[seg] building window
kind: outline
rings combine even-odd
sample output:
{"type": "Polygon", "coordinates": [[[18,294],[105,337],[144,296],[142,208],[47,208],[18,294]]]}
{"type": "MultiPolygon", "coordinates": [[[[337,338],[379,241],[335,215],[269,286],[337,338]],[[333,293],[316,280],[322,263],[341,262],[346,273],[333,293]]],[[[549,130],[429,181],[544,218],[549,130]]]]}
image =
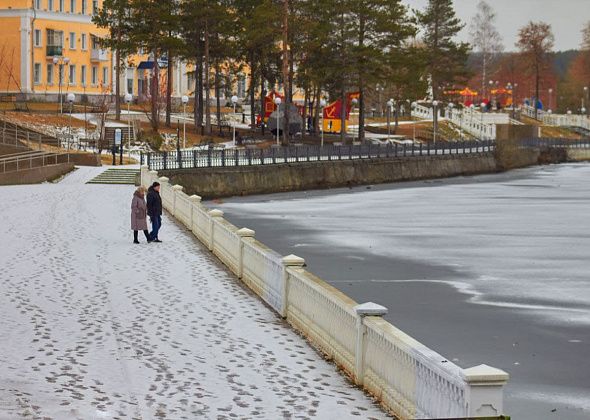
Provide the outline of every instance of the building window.
{"type": "Polygon", "coordinates": [[[42,35],[41,34],[41,30],[37,29],[35,29],[34,34],[34,46],[37,47],[41,47],[41,43],[42,43],[41,39],[42,35]]]}
{"type": "Polygon", "coordinates": [[[92,10],[93,14],[97,14],[99,10],[99,4],[98,0],[93,0],[92,5],[92,10]]]}
{"type": "Polygon", "coordinates": [[[53,0],[48,0],[48,11],[53,11],[54,9],[54,4],[53,0]]]}
{"type": "Polygon", "coordinates": [[[86,65],[82,65],[81,68],[81,77],[80,79],[82,86],[86,86],[86,65]]]}
{"type": "Polygon", "coordinates": [[[92,66],[91,82],[93,86],[98,84],[98,67],[96,66],[92,66]]]}
{"type": "Polygon", "coordinates": [[[70,65],[69,68],[69,84],[71,85],[75,85],[76,83],[76,66],[74,65],[70,65]]]}
{"type": "Polygon", "coordinates": [[[75,13],[76,11],[76,1],[74,0],[70,0],[70,13],[75,13]]]}
{"type": "Polygon", "coordinates": [[[59,0],[59,12],[63,12],[65,11],[65,7],[64,4],[65,0],[59,0]]]}
{"type": "Polygon", "coordinates": [[[87,12],[87,0],[82,0],[81,7],[81,12],[82,14],[86,14],[87,12]]]}
{"type": "Polygon", "coordinates": [[[46,68],[47,74],[47,83],[48,85],[52,85],[53,83],[53,64],[47,64],[47,70],[46,68]]]}
{"type": "Polygon", "coordinates": [[[103,67],[102,72],[103,70],[102,79],[102,83],[104,86],[108,85],[108,67],[103,67]]]}
{"type": "Polygon", "coordinates": [[[40,84],[41,82],[41,64],[39,63],[35,63],[34,66],[34,83],[36,84],[40,84]]]}
{"type": "Polygon", "coordinates": [[[69,49],[75,49],[76,47],[76,35],[74,32],[70,32],[69,37],[69,49]]]}
{"type": "Polygon", "coordinates": [[[41,0],[35,0],[34,3],[34,8],[36,9],[40,9],[41,7],[41,0]]]}
{"type": "Polygon", "coordinates": [[[48,29],[47,32],[46,45],[47,43],[47,56],[59,56],[63,55],[63,43],[64,35],[62,31],[57,31],[48,29]]]}
{"type": "Polygon", "coordinates": [[[81,49],[83,50],[87,50],[87,34],[83,33],[81,35],[81,49]]]}

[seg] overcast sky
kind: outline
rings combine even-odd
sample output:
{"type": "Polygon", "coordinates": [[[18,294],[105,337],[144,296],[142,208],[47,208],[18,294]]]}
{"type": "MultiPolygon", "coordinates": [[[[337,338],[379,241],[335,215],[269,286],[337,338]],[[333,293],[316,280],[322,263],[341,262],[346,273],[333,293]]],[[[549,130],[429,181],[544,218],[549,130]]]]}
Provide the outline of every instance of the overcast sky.
{"type": "MultiPolygon", "coordinates": [[[[544,21],[552,25],[555,38],[555,50],[565,50],[579,48],[582,39],[581,31],[585,23],[590,21],[590,0],[488,0],[488,2],[496,12],[496,26],[503,37],[505,50],[513,50],[516,39],[518,29],[531,20],[536,21],[544,21]]],[[[458,15],[467,25],[460,35],[461,40],[469,41],[469,23],[476,12],[476,7],[480,0],[454,0],[455,9],[458,15]]],[[[412,8],[423,9],[429,0],[402,0],[412,8]]]]}

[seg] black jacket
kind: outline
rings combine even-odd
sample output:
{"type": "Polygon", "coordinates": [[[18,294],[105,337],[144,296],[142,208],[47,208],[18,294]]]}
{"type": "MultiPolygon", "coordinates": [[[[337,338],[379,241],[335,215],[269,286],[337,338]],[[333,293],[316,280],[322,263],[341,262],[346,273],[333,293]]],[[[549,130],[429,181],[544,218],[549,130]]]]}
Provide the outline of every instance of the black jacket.
{"type": "Polygon", "coordinates": [[[147,201],[147,213],[150,217],[154,217],[162,215],[162,201],[159,192],[155,191],[153,187],[148,188],[147,201]]]}

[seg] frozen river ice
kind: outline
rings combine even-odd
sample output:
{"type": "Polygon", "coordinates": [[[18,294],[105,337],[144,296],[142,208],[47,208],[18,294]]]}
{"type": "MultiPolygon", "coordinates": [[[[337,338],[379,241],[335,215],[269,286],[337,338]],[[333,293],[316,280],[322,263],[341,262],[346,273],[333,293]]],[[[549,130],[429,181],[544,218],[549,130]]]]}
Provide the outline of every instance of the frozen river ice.
{"type": "Polygon", "coordinates": [[[133,245],[129,224],[130,202],[134,187],[83,184],[102,169],[82,168],[56,184],[0,188],[2,221],[0,231],[0,419],[92,420],[97,419],[221,419],[240,418],[259,419],[304,418],[332,419],[359,418],[387,418],[369,397],[348,382],[333,365],[327,362],[225,269],[186,230],[165,217],[161,236],[165,243],[133,245]]]}
{"type": "Polygon", "coordinates": [[[590,419],[590,256],[590,164],[572,164],[531,168],[506,174],[371,187],[285,194],[231,199],[219,206],[235,224],[255,229],[259,239],[283,254],[294,253],[306,258],[310,269],[359,301],[373,300],[390,308],[389,319],[400,328],[464,367],[487,363],[512,373],[506,403],[507,411],[518,419],[590,419]]]}

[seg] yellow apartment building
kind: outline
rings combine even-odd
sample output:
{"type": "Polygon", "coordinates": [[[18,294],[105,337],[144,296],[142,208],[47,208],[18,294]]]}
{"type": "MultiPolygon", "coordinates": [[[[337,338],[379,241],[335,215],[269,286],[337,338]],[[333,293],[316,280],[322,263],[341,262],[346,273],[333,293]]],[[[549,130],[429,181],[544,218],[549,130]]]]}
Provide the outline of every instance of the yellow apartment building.
{"type": "Polygon", "coordinates": [[[106,34],[106,30],[97,28],[92,22],[92,13],[102,6],[102,0],[0,0],[0,94],[15,94],[22,93],[37,99],[54,99],[59,92],[94,95],[103,94],[111,91],[112,83],[112,57],[109,51],[99,48],[98,39],[106,34]]]}
{"type": "MultiPolygon", "coordinates": [[[[92,15],[102,7],[102,0],[0,0],[0,95],[25,94],[27,98],[43,101],[53,101],[58,99],[58,94],[74,93],[78,102],[85,96],[91,101],[105,95],[109,97],[114,93],[114,55],[111,51],[100,48],[98,40],[107,34],[107,30],[98,28],[92,22],[92,15]]],[[[125,66],[120,75],[121,96],[128,92],[136,98],[145,99],[149,96],[149,82],[153,66],[149,56],[140,51],[125,60],[125,66]]],[[[194,67],[188,63],[176,61],[173,65],[173,95],[177,101],[184,95],[193,96],[195,88],[194,67]]],[[[220,97],[224,105],[234,93],[242,100],[247,99],[248,68],[234,75],[231,89],[221,89],[220,97]]],[[[165,86],[168,62],[161,62],[162,86],[165,86]]],[[[212,86],[210,94],[213,104],[216,98],[212,86]]],[[[222,72],[230,71],[227,66],[222,72]]]]}

